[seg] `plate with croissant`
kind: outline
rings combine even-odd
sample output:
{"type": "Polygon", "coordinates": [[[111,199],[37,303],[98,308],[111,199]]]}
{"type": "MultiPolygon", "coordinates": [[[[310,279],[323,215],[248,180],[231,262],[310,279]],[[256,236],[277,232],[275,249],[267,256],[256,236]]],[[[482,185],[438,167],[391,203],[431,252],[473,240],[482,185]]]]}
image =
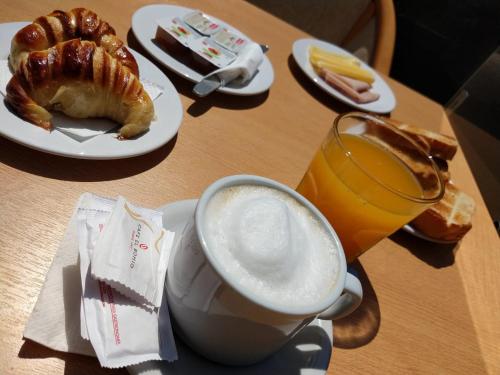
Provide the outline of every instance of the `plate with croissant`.
{"type": "Polygon", "coordinates": [[[16,142],[41,151],[64,156],[87,159],[116,159],[141,155],[161,147],[174,137],[182,121],[182,106],[177,92],[169,80],[154,64],[138,53],[130,49],[117,37],[113,28],[90,10],[83,8],[76,8],[69,11],[54,11],[31,22],[0,23],[0,58],[3,62],[0,92],[4,95],[0,108],[0,134],[16,142]]]}

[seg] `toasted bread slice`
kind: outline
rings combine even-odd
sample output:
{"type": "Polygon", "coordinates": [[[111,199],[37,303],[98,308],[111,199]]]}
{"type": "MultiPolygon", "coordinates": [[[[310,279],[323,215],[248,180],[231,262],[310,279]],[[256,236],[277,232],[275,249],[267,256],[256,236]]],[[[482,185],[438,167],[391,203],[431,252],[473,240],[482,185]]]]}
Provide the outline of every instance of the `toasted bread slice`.
{"type": "MultiPolygon", "coordinates": [[[[398,143],[391,137],[387,137],[389,131],[385,130],[382,139],[379,135],[365,134],[365,137],[390,151],[395,155],[417,176],[420,183],[425,190],[436,189],[436,191],[439,187],[438,178],[431,165],[422,161],[423,160],[408,149],[403,143],[398,143]]],[[[449,180],[448,166],[446,161],[442,161],[440,164],[436,163],[439,169],[443,183],[449,180]]]]}
{"type": "Polygon", "coordinates": [[[444,184],[446,184],[449,182],[451,178],[449,170],[448,162],[445,160],[435,157],[433,159],[438,167],[440,171],[442,179],[444,184]]]}
{"type": "MultiPolygon", "coordinates": [[[[414,149],[414,145],[410,143],[406,140],[399,134],[390,127],[380,126],[375,123],[368,121],[366,130],[368,134],[374,135],[381,139],[385,142],[393,146],[403,149],[414,149]]],[[[431,149],[429,143],[424,138],[416,135],[410,137],[413,141],[419,145],[427,154],[430,154],[431,149]]],[[[402,123],[393,120],[388,118],[384,118],[388,123],[399,129],[398,125],[402,123]]],[[[405,132],[401,132],[405,135],[408,136],[405,132]]]]}
{"type": "Polygon", "coordinates": [[[429,237],[441,240],[452,241],[459,241],[472,227],[472,218],[475,208],[475,203],[472,198],[457,188],[454,184],[450,182],[446,186],[444,197],[438,202],[425,211],[410,223],[418,230],[429,237]]]}
{"type": "Polygon", "coordinates": [[[389,123],[395,126],[400,130],[401,130],[407,135],[419,143],[423,141],[428,144],[430,155],[446,160],[451,160],[454,156],[457,150],[458,146],[456,139],[439,133],[407,124],[394,119],[387,119],[389,123]]]}

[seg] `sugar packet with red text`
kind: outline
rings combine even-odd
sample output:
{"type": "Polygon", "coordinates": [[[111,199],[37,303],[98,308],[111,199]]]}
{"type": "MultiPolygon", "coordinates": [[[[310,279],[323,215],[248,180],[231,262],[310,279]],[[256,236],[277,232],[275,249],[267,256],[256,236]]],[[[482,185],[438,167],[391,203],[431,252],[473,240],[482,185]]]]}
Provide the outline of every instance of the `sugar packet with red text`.
{"type": "Polygon", "coordinates": [[[140,303],[154,307],[160,307],[162,300],[165,277],[171,248],[174,237],[174,233],[166,230],[160,225],[150,218],[122,197],[119,197],[106,225],[100,234],[91,257],[91,273],[93,278],[103,281],[114,289],[126,296],[140,303]]]}
{"type": "MultiPolygon", "coordinates": [[[[89,248],[87,241],[94,241],[99,233],[96,231],[91,234],[87,225],[87,221],[93,221],[96,227],[102,227],[109,217],[116,202],[116,199],[102,197],[89,193],[84,193],[81,198],[79,206],[77,208],[77,222],[79,246],[79,257],[80,273],[82,288],[84,292],[87,278],[86,272],[90,259],[88,259],[87,250],[82,253],[80,250],[89,248]],[[95,237],[93,240],[89,237],[92,235],[95,237]]],[[[83,293],[81,297],[80,314],[80,321],[81,337],[89,341],[85,317],[83,299],[83,293]]]]}
{"type": "MultiPolygon", "coordinates": [[[[166,360],[171,361],[177,359],[177,353],[170,323],[167,302],[165,297],[162,305],[159,309],[145,308],[144,305],[123,295],[109,285],[102,281],[94,279],[91,275],[91,260],[102,232],[108,224],[112,212],[116,205],[112,199],[104,205],[93,196],[89,194],[86,204],[83,204],[78,213],[78,227],[80,266],[82,285],[82,312],[81,321],[87,335],[90,340],[101,366],[114,368],[132,365],[151,360],[166,360]]],[[[134,207],[138,212],[161,225],[161,216],[150,210],[134,207]]],[[[82,327],[82,337],[84,331],[82,327]]]]}

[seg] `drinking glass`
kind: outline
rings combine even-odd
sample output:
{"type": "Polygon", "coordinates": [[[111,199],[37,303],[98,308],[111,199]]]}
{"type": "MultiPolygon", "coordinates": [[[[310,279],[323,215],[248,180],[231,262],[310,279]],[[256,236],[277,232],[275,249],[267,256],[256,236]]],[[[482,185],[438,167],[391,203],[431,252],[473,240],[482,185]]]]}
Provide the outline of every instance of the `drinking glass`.
{"type": "Polygon", "coordinates": [[[334,121],[333,126],[319,148],[303,178],[296,190],[310,201],[324,214],[339,236],[346,255],[347,261],[351,262],[382,239],[396,231],[421,213],[432,204],[440,200],[444,193],[444,185],[437,165],[415,138],[411,138],[395,127],[379,117],[357,112],[352,112],[338,116],[334,121]]]}

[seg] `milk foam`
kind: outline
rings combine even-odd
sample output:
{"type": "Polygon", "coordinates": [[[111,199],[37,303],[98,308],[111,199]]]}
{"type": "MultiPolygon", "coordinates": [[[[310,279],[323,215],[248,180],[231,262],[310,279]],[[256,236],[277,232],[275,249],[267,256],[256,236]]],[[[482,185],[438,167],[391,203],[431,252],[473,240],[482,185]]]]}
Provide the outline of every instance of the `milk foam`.
{"type": "Polygon", "coordinates": [[[244,185],[222,189],[209,200],[205,214],[205,234],[210,251],[229,276],[239,285],[264,299],[283,306],[306,306],[319,302],[331,289],[336,282],[339,266],[338,249],[327,231],[311,212],[294,198],[283,192],[267,187],[248,185],[244,185]]]}

